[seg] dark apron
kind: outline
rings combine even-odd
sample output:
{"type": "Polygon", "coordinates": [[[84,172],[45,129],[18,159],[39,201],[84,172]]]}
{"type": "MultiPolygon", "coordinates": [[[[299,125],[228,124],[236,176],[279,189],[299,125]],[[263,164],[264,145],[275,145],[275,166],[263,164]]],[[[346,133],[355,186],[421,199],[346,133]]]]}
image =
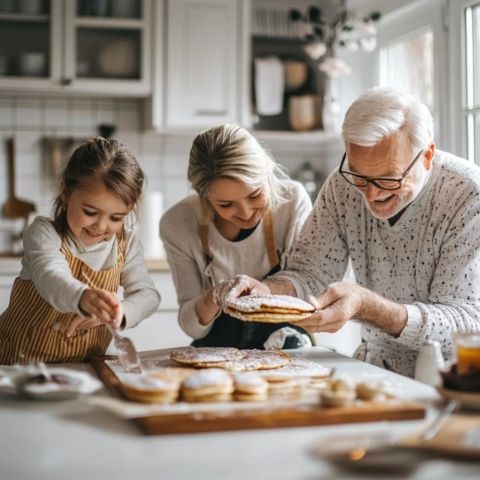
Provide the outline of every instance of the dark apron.
{"type": "MultiPolygon", "coordinates": [[[[234,347],[242,349],[264,349],[264,343],[273,332],[288,326],[303,334],[310,335],[305,330],[291,323],[277,323],[273,324],[260,322],[248,322],[237,319],[223,312],[213,321],[213,326],[205,337],[194,340],[191,345],[195,347],[234,347]]],[[[264,278],[280,271],[280,264],[275,242],[271,213],[268,210],[264,216],[264,231],[267,251],[272,268],[264,278]]],[[[199,225],[199,233],[207,263],[206,271],[212,285],[215,286],[212,269],[213,257],[209,249],[208,236],[208,225],[199,225]]],[[[298,348],[298,338],[287,338],[283,348],[298,348]]]]}

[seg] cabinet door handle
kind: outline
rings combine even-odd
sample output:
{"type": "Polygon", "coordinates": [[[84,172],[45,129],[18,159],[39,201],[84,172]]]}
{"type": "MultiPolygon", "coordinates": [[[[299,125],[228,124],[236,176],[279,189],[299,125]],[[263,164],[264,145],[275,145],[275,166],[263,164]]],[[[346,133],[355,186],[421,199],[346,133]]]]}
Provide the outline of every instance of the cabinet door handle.
{"type": "Polygon", "coordinates": [[[61,85],[67,86],[72,84],[72,79],[70,78],[62,78],[61,81],[61,85]]]}
{"type": "Polygon", "coordinates": [[[198,110],[194,112],[195,115],[202,116],[223,116],[227,115],[227,111],[225,110],[216,110],[218,111],[212,110],[198,110]]]}

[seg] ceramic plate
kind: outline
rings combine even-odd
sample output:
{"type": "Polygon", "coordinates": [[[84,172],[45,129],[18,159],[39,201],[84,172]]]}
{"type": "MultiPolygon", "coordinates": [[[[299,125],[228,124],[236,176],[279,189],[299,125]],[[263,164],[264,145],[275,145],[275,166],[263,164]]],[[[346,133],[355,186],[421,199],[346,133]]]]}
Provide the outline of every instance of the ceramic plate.
{"type": "Polygon", "coordinates": [[[461,391],[448,389],[441,387],[436,388],[440,394],[445,398],[453,400],[457,400],[461,402],[463,406],[472,408],[476,409],[480,409],[480,393],[468,392],[461,391]]]}
{"type": "Polygon", "coordinates": [[[99,389],[102,385],[100,381],[88,373],[67,368],[55,367],[49,367],[45,370],[39,370],[36,365],[27,365],[10,367],[9,370],[3,369],[0,372],[0,393],[5,394],[18,394],[32,398],[44,400],[63,400],[75,398],[81,395],[89,394],[99,389]],[[41,382],[32,381],[32,378],[38,377],[46,371],[51,375],[63,378],[61,383],[45,381],[41,382]]]}

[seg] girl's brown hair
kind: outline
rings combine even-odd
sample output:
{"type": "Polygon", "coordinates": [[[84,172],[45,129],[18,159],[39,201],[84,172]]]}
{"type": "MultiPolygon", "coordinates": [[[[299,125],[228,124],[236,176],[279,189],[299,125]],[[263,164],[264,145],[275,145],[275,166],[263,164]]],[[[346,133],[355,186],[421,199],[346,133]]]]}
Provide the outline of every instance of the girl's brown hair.
{"type": "Polygon", "coordinates": [[[103,181],[106,187],[118,196],[131,210],[135,210],[137,204],[141,197],[145,176],[134,155],[127,150],[118,140],[99,137],[94,137],[76,148],[71,155],[61,175],[61,193],[56,197],[53,208],[53,220],[55,228],[60,235],[65,235],[68,229],[67,218],[66,220],[67,206],[65,199],[80,185],[82,178],[95,177],[103,181]]]}

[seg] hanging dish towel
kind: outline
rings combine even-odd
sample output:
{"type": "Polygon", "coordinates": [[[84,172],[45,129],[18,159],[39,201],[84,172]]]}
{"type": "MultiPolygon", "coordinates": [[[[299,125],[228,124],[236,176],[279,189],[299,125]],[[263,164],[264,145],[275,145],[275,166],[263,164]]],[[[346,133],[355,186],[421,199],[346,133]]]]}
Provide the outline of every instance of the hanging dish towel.
{"type": "Polygon", "coordinates": [[[284,83],[284,71],[282,62],[278,57],[272,56],[273,57],[255,58],[255,92],[257,111],[258,115],[268,116],[277,115],[281,113],[283,109],[284,83]]]}

